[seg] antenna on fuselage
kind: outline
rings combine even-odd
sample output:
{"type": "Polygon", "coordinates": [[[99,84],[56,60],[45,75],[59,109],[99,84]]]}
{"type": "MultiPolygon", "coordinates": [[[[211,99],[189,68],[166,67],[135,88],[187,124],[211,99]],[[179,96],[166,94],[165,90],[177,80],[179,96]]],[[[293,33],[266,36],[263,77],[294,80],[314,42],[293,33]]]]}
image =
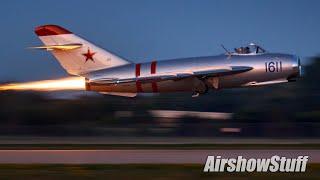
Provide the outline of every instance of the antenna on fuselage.
{"type": "Polygon", "coordinates": [[[229,58],[232,56],[231,52],[226,49],[222,43],[221,46],[224,50],[225,50],[227,55],[228,55],[228,59],[229,58]]]}

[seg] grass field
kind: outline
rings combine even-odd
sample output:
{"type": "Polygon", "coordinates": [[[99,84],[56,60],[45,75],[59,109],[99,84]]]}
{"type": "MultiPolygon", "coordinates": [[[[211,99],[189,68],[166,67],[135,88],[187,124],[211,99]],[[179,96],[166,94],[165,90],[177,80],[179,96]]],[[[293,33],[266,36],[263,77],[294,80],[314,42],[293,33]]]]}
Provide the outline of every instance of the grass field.
{"type": "Polygon", "coordinates": [[[142,165],[66,165],[55,164],[57,165],[0,165],[0,179],[31,179],[35,180],[39,179],[68,179],[72,178],[81,179],[128,179],[132,180],[137,179],[137,180],[150,179],[183,179],[187,180],[192,179],[213,179],[211,178],[220,179],[246,179],[250,178],[259,179],[307,179],[319,179],[320,175],[320,164],[309,164],[305,173],[203,173],[203,165],[150,165],[146,164],[142,165]]]}

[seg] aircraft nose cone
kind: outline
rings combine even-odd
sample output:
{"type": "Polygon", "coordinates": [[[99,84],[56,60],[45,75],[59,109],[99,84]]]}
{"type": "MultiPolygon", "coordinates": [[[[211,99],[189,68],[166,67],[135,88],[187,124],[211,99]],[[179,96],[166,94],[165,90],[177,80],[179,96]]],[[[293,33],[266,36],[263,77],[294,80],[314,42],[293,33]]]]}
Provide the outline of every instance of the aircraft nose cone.
{"type": "Polygon", "coordinates": [[[299,78],[302,77],[302,70],[300,58],[297,56],[293,56],[292,63],[292,72],[291,74],[288,78],[289,81],[295,81],[299,78]]]}
{"type": "Polygon", "coordinates": [[[298,67],[297,66],[298,70],[298,74],[299,76],[297,77],[302,77],[303,75],[303,69],[301,64],[301,60],[300,57],[297,56],[296,59],[298,67]]]}
{"type": "Polygon", "coordinates": [[[299,77],[303,77],[304,73],[304,69],[300,64],[299,69],[299,77]]]}

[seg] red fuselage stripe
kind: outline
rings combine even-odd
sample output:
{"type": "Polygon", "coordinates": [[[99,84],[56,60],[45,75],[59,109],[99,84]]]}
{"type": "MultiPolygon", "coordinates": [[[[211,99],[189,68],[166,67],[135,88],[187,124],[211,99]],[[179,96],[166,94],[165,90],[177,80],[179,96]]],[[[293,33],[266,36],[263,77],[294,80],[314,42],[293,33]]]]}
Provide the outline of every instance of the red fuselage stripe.
{"type": "MultiPolygon", "coordinates": [[[[154,60],[151,64],[150,70],[151,72],[149,73],[153,74],[157,74],[156,73],[157,62],[155,61],[154,60]]],[[[157,82],[152,82],[152,91],[154,92],[158,92],[158,87],[157,82]]]]}
{"type": "MultiPolygon", "coordinates": [[[[141,75],[141,64],[136,64],[135,69],[135,76],[138,77],[141,75]]],[[[136,88],[138,93],[141,92],[143,92],[142,87],[142,86],[141,82],[137,81],[136,82],[136,88]]]]}
{"type": "Polygon", "coordinates": [[[136,64],[135,69],[135,76],[138,77],[140,76],[141,68],[141,64],[136,64]]]}
{"type": "Polygon", "coordinates": [[[156,69],[157,63],[158,62],[154,61],[151,63],[151,74],[155,74],[156,73],[156,69]]]}
{"type": "Polygon", "coordinates": [[[141,82],[137,81],[136,82],[136,86],[138,94],[139,93],[143,92],[142,86],[141,82]]]}

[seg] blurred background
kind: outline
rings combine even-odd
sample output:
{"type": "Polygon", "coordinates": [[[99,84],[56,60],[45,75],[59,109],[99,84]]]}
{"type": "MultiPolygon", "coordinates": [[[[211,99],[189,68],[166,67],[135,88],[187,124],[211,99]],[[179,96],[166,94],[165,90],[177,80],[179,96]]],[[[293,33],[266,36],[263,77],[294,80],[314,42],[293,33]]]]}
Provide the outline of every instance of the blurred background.
{"type": "Polygon", "coordinates": [[[66,137],[70,136],[131,137],[204,137],[215,138],[224,137],[249,138],[319,138],[320,118],[319,86],[320,77],[317,72],[320,67],[319,48],[320,37],[319,8],[320,2],[315,0],[305,1],[277,1],[273,0],[263,1],[244,0],[240,1],[223,0],[209,1],[182,0],[168,1],[97,1],[40,1],[9,1],[3,0],[0,9],[2,27],[0,31],[0,81],[4,84],[11,82],[24,82],[59,78],[68,76],[49,52],[31,51],[25,48],[41,44],[33,32],[34,27],[44,24],[59,24],[82,36],[135,62],[181,57],[213,55],[223,53],[220,43],[231,49],[254,41],[272,52],[280,52],[301,55],[304,66],[304,77],[297,82],[273,86],[248,89],[237,89],[216,91],[196,98],[191,98],[191,94],[167,94],[145,95],[134,98],[113,97],[82,91],[61,91],[57,92],[17,91],[4,90],[0,92],[0,137],[34,137],[51,136],[66,137]]]}

